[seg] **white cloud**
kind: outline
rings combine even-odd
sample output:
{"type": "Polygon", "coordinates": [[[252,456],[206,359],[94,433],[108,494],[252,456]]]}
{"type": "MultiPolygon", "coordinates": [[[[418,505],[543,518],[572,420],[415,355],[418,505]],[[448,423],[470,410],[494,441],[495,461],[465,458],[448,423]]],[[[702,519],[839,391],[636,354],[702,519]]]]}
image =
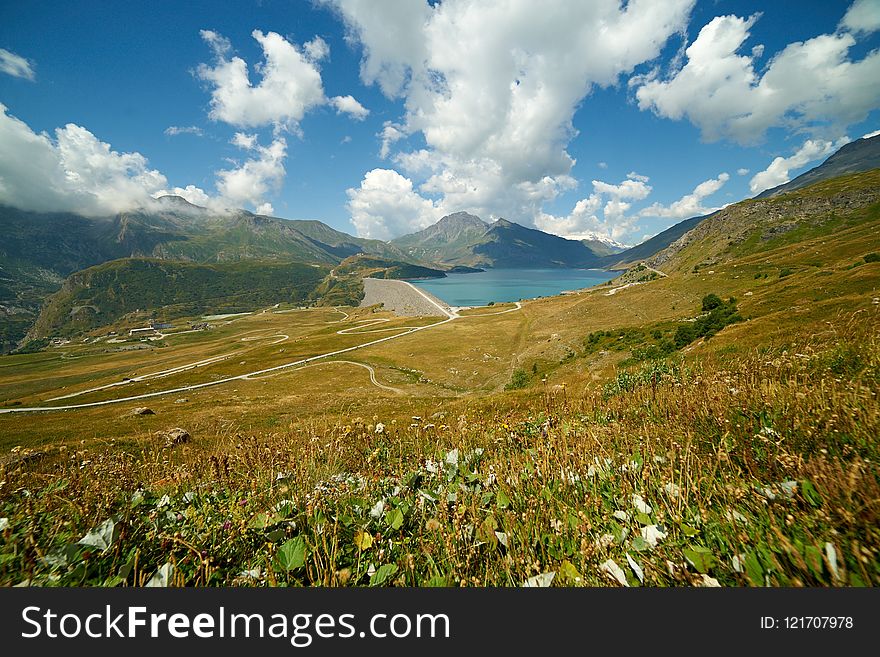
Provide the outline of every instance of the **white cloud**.
{"type": "Polygon", "coordinates": [[[872,32],[880,30],[880,3],[876,0],[856,0],[849,8],[841,22],[841,27],[854,32],[872,32]]]}
{"type": "Polygon", "coordinates": [[[381,138],[380,157],[385,160],[390,153],[390,149],[393,144],[406,136],[404,126],[387,120],[383,125],[383,130],[377,135],[381,138]]]}
{"type": "Polygon", "coordinates": [[[205,134],[202,129],[196,126],[169,126],[163,133],[169,136],[175,136],[183,134],[189,134],[201,137],[205,134]]]}
{"type": "Polygon", "coordinates": [[[111,214],[149,203],[153,193],[167,186],[167,179],[159,172],[149,168],[145,157],[139,153],[119,153],[81,126],[70,124],[55,130],[54,138],[44,133],[36,134],[23,122],[7,113],[6,107],[0,104],[0,177],[0,202],[24,209],[36,211],[73,211],[91,215],[111,214]]]}
{"type": "Polygon", "coordinates": [[[0,48],[0,72],[5,73],[14,77],[18,77],[33,81],[35,76],[31,63],[25,58],[5,49],[0,48]]]}
{"type": "Polygon", "coordinates": [[[171,195],[180,196],[190,203],[202,207],[212,207],[217,209],[217,200],[208,195],[204,190],[194,185],[188,185],[184,188],[176,187],[169,189],[162,189],[152,195],[157,198],[166,195],[171,195]]]}
{"type": "Polygon", "coordinates": [[[864,134],[861,138],[864,139],[869,139],[876,136],[880,135],[880,129],[875,131],[864,134]]]}
{"type": "Polygon", "coordinates": [[[682,219],[708,214],[718,209],[717,207],[708,207],[703,204],[703,200],[719,191],[730,178],[729,174],[725,172],[714,178],[704,181],[695,187],[693,191],[667,206],[656,203],[640,211],[638,215],[643,216],[682,219]]]}
{"type": "Polygon", "coordinates": [[[535,218],[535,224],[541,230],[572,239],[602,238],[618,241],[634,229],[638,215],[627,215],[632,206],[631,201],[643,200],[650,195],[652,188],[648,183],[648,177],[631,172],[626,179],[615,185],[599,180],[592,180],[593,193],[588,197],[577,202],[570,214],[563,218],[542,212],[535,218]]]}
{"type": "Polygon", "coordinates": [[[755,70],[755,55],[739,55],[759,14],[746,19],[732,15],[716,17],[702,28],[695,42],[686,49],[687,63],[669,79],[638,80],[636,95],[640,108],[674,120],[686,118],[699,127],[706,140],[726,138],[745,144],[758,142],[769,128],[806,129],[814,134],[842,134],[847,126],[861,121],[880,104],[880,51],[873,50],[860,60],[851,59],[849,51],[856,43],[855,37],[846,31],[820,35],[802,42],[791,43],[773,56],[762,74],[755,70]]]}
{"type": "Polygon", "coordinates": [[[750,189],[753,195],[790,181],[789,170],[802,168],[810,162],[827,156],[849,142],[849,138],[844,137],[835,142],[820,140],[806,140],[802,146],[791,156],[786,158],[780,156],[773,159],[766,169],[756,174],[750,181],[750,189]]]}
{"type": "Polygon", "coordinates": [[[388,98],[402,98],[405,110],[401,120],[388,123],[380,134],[382,157],[390,156],[393,145],[404,136],[420,133],[426,146],[416,153],[398,153],[393,160],[415,181],[421,193],[440,196],[436,204],[453,209],[467,209],[485,217],[502,215],[526,224],[540,216],[542,205],[577,184],[571,176],[574,161],[565,148],[576,132],[571,121],[578,106],[596,85],[610,86],[640,63],[656,58],[668,38],[685,28],[693,0],[633,0],[624,6],[617,0],[573,3],[565,0],[543,2],[538,12],[532,0],[452,0],[431,6],[424,2],[322,0],[335,6],[347,24],[350,39],[362,46],[361,79],[368,84],[377,84],[388,98]]]}
{"type": "Polygon", "coordinates": [[[326,58],[329,54],[329,46],[321,37],[316,36],[313,40],[304,44],[303,48],[308,59],[314,63],[326,58]]]}
{"type": "Polygon", "coordinates": [[[338,113],[345,113],[357,120],[363,120],[370,114],[369,110],[364,107],[350,94],[345,96],[336,96],[330,99],[330,104],[334,106],[338,113]]]}
{"type": "Polygon", "coordinates": [[[260,211],[268,209],[268,213],[272,212],[271,206],[265,201],[264,196],[271,191],[280,187],[285,175],[284,160],[286,156],[287,143],[283,137],[276,137],[268,147],[259,144],[256,136],[237,132],[232,140],[233,144],[250,152],[253,156],[234,169],[217,171],[217,189],[221,197],[236,207],[240,207],[248,203],[255,207],[259,213],[267,213],[260,211]]]}
{"type": "Polygon", "coordinates": [[[597,163],[597,166],[601,169],[607,169],[608,165],[606,162],[602,161],[601,161],[597,163]]]}
{"type": "Polygon", "coordinates": [[[238,56],[228,57],[231,47],[227,39],[213,32],[202,30],[201,36],[214,50],[216,61],[214,65],[201,64],[197,70],[199,77],[213,86],[212,92],[210,118],[242,127],[256,127],[275,124],[294,131],[307,111],[326,102],[320,73],[317,66],[317,59],[327,55],[327,45],[321,41],[313,41],[301,50],[277,33],[254,30],[251,36],[260,44],[265,60],[255,68],[262,78],[257,85],[252,84],[246,62],[238,56]]]}
{"type": "Polygon", "coordinates": [[[377,168],[366,173],[359,188],[353,188],[346,190],[349,198],[347,205],[351,215],[351,220],[359,236],[378,239],[388,239],[424,228],[439,220],[443,213],[433,202],[420,196],[413,188],[412,181],[394,170],[377,168]]]}
{"type": "Polygon", "coordinates": [[[22,121],[8,114],[6,107],[0,104],[0,173],[0,203],[32,211],[70,211],[92,216],[108,215],[152,205],[153,199],[165,195],[177,195],[194,204],[220,212],[249,204],[260,213],[271,214],[274,210],[264,197],[280,185],[285,175],[284,162],[287,145],[284,138],[276,137],[269,146],[262,146],[255,135],[236,133],[231,143],[249,152],[249,156],[243,163],[217,173],[217,195],[212,195],[196,185],[169,186],[166,176],[149,166],[146,158],[140,153],[119,153],[82,126],[69,124],[54,131],[54,136],[34,132],[22,121]]]}
{"type": "Polygon", "coordinates": [[[737,169],[737,173],[739,176],[743,176],[747,175],[750,171],[750,169],[745,167],[737,169]]]}

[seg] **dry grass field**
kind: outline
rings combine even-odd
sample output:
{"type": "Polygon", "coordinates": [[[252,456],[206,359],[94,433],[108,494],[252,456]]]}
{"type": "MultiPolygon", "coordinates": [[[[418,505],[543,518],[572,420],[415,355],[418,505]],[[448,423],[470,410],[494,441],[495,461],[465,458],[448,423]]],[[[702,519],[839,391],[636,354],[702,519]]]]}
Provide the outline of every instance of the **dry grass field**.
{"type": "Polygon", "coordinates": [[[880,361],[880,264],[863,258],[879,249],[876,219],[730,256],[709,269],[688,267],[628,288],[608,285],[569,295],[467,311],[455,318],[399,318],[375,308],[279,308],[210,323],[212,328],[144,342],[81,341],[0,359],[0,411],[136,398],[77,409],[0,413],[0,583],[119,585],[475,585],[880,585],[880,474],[878,468],[880,361]],[[677,347],[678,327],[698,324],[709,293],[729,302],[738,316],[729,324],[677,347]],[[247,375],[396,335],[392,339],[299,365],[247,375]]]}

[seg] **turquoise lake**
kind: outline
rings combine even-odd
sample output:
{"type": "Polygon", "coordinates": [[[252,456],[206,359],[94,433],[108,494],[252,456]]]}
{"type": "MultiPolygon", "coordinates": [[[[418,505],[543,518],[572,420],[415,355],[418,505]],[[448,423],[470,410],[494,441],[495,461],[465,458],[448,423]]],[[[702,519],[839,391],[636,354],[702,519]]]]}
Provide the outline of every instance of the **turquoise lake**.
{"type": "Polygon", "coordinates": [[[448,274],[446,278],[409,281],[413,284],[441,299],[451,306],[472,306],[485,305],[491,302],[501,303],[546,296],[553,296],[565,291],[575,290],[604,283],[620,273],[591,269],[490,269],[482,272],[459,274],[448,274]]]}

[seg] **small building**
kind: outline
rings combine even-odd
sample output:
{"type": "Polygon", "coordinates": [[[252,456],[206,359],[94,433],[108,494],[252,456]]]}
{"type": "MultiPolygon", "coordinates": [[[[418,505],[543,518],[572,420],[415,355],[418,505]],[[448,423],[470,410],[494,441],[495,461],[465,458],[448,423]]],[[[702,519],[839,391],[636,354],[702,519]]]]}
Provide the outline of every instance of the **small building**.
{"type": "Polygon", "coordinates": [[[129,331],[129,336],[132,337],[139,336],[154,335],[158,333],[157,329],[151,326],[152,327],[148,327],[134,328],[129,331]]]}

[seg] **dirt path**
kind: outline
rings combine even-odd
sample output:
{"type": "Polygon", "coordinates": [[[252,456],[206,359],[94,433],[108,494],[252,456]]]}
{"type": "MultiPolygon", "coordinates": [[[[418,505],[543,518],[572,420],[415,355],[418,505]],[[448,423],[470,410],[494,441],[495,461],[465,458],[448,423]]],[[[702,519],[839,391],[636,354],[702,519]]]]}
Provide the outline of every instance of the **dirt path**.
{"type": "MultiPolygon", "coordinates": [[[[387,390],[401,395],[404,391],[398,388],[386,385],[378,381],[375,370],[372,366],[360,362],[345,360],[336,360],[334,361],[328,361],[324,363],[316,363],[298,368],[296,371],[310,367],[322,367],[337,364],[344,364],[357,366],[366,369],[369,373],[371,383],[381,389],[387,390]]],[[[267,376],[257,378],[250,377],[246,380],[258,380],[268,378],[267,376]]],[[[277,374],[267,375],[269,376],[276,376],[277,374]]]]}

